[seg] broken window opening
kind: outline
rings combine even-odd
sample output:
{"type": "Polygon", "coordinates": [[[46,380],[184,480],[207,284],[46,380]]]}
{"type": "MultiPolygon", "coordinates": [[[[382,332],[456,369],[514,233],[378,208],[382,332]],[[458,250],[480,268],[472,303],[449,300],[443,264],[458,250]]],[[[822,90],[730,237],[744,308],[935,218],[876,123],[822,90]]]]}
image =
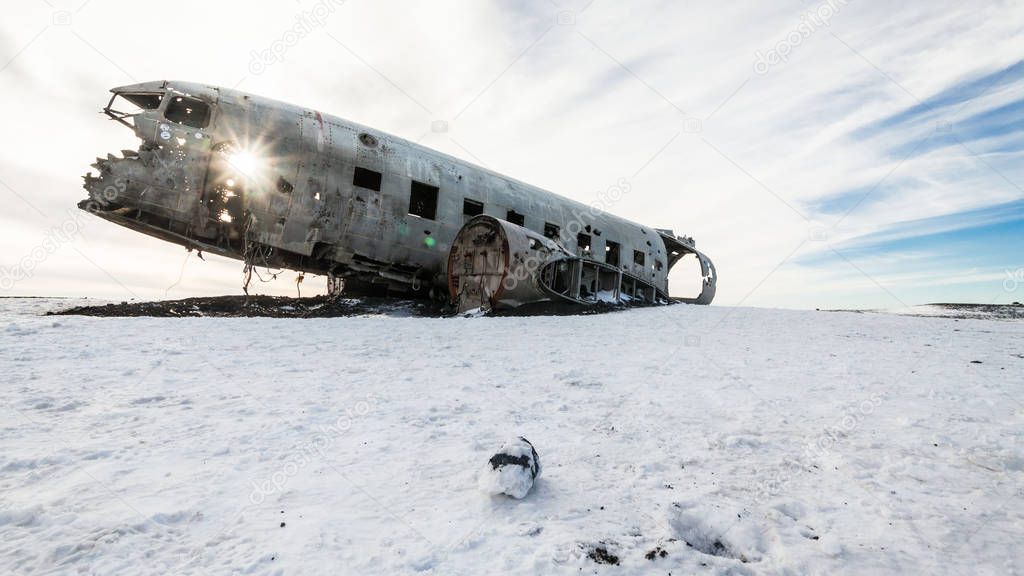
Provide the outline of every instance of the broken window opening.
{"type": "Polygon", "coordinates": [[[544,236],[551,239],[558,239],[560,235],[560,227],[554,224],[550,223],[545,223],[544,228],[544,236]]]}
{"type": "Polygon", "coordinates": [[[432,220],[436,219],[436,213],[439,189],[438,187],[412,180],[410,192],[409,214],[432,220]]]}
{"type": "Polygon", "coordinates": [[[133,117],[145,111],[158,109],[163,99],[163,93],[115,93],[103,111],[110,117],[133,129],[134,125],[133,117]]]}
{"type": "Polygon", "coordinates": [[[614,266],[618,266],[619,264],[620,245],[618,243],[608,240],[610,241],[606,241],[605,262],[614,266]]]}
{"type": "Polygon", "coordinates": [[[198,99],[184,96],[176,96],[172,98],[165,112],[165,118],[169,121],[194,128],[201,129],[206,127],[209,123],[211,112],[210,106],[206,103],[198,99]]]}
{"type": "Polygon", "coordinates": [[[570,280],[571,269],[567,262],[561,261],[555,265],[547,267],[544,271],[544,284],[548,286],[558,294],[567,295],[571,287],[570,280]]]}
{"type": "Polygon", "coordinates": [[[579,291],[579,298],[585,300],[596,300],[598,270],[592,266],[584,266],[581,272],[579,291]]]}
{"type": "Polygon", "coordinates": [[[353,185],[359,187],[376,191],[380,191],[382,180],[382,173],[356,166],[354,170],[353,181],[353,185]]]}
{"type": "Polygon", "coordinates": [[[466,198],[464,198],[463,209],[463,215],[471,217],[483,214],[484,208],[484,203],[466,198]]]}
{"type": "Polygon", "coordinates": [[[642,252],[634,249],[633,254],[633,258],[634,264],[642,266],[645,264],[645,254],[642,252]]]}
{"type": "Polygon", "coordinates": [[[589,254],[591,250],[591,236],[580,232],[577,236],[577,244],[583,254],[589,254]]]}
{"type": "Polygon", "coordinates": [[[124,93],[119,95],[124,99],[138,107],[139,110],[153,110],[159,108],[162,101],[163,95],[161,94],[132,94],[124,93]]]}
{"type": "Polygon", "coordinates": [[[246,179],[236,177],[228,159],[229,159],[233,150],[231,143],[221,143],[214,147],[210,164],[209,181],[208,186],[204,189],[201,202],[206,206],[211,219],[216,221],[222,225],[232,225],[237,226],[244,221],[246,186],[246,179]]]}
{"type": "Polygon", "coordinates": [[[511,223],[521,226],[525,226],[525,215],[519,213],[514,210],[508,210],[506,220],[511,223]]]}

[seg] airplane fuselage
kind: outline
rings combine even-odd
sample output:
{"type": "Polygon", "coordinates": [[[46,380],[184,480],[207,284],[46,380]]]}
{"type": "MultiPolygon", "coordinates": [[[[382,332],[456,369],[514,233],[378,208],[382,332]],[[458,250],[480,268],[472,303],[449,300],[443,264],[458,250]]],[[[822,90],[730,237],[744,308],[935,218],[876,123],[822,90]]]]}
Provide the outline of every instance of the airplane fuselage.
{"type": "MultiPolygon", "coordinates": [[[[704,292],[695,301],[708,304],[714,293],[714,272],[709,260],[694,248],[692,240],[644,226],[391,135],[334,116],[227,89],[182,82],[152,82],[114,89],[106,113],[132,128],[142,142],[140,150],[98,160],[99,177],[85,176],[90,198],[80,206],[108,220],[185,246],[244,260],[250,266],[277,266],[408,291],[429,291],[450,285],[449,254],[460,230],[475,217],[487,217],[525,229],[560,258],[583,261],[654,288],[655,297],[668,298],[668,273],[677,260],[692,252],[704,268],[704,292]],[[114,107],[124,100],[140,109],[129,114],[114,107]]],[[[576,301],[599,290],[594,283],[571,291],[576,301]]]]}

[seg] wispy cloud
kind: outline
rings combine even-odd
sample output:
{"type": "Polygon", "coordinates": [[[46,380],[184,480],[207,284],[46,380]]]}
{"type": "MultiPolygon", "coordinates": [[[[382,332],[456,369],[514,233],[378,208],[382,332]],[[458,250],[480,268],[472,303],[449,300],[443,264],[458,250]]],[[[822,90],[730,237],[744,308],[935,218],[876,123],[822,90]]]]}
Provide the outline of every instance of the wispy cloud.
{"type": "MultiPolygon", "coordinates": [[[[1006,298],[1000,280],[1014,254],[993,249],[1001,258],[975,259],[975,269],[963,270],[981,244],[1013,238],[1024,181],[1024,4],[1003,2],[962,3],[947,1],[884,4],[844,1],[789,50],[785,60],[756,71],[759,56],[794,38],[815,3],[797,1],[721,5],[661,2],[618,3],[565,0],[531,5],[444,0],[430,3],[334,2],[330,14],[254,75],[251,55],[270,46],[318,5],[314,0],[268,5],[256,13],[244,6],[183,0],[175,8],[137,6],[130,15],[98,2],[55,4],[33,3],[6,16],[0,31],[0,118],[6,129],[0,152],[0,195],[3,199],[0,266],[11,266],[38,244],[82,195],[78,178],[97,153],[131,147],[131,135],[96,114],[107,88],[137,79],[178,78],[231,86],[357,120],[588,203],[620,178],[631,176],[632,193],[614,209],[625,217],[690,234],[714,258],[722,277],[717,302],[794,306],[858,306],[901,300],[1006,298]],[[158,26],[125,25],[125,18],[158,26]]],[[[240,280],[235,262],[188,260],[181,283],[175,284],[185,256],[182,249],[89,219],[72,246],[60,247],[18,288],[22,292],[157,297],[174,284],[172,295],[233,291],[240,280]]],[[[673,276],[673,290],[686,292],[683,271],[673,276]]],[[[294,285],[285,280],[268,290],[289,293],[294,285]]]]}

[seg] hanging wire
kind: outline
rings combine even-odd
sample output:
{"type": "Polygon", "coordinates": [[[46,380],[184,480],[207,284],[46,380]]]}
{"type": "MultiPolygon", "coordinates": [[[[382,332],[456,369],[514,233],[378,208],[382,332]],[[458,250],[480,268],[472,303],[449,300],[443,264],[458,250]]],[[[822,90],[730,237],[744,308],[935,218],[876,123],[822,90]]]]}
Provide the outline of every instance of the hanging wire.
{"type": "Polygon", "coordinates": [[[179,274],[177,278],[174,283],[173,283],[165,289],[165,298],[167,297],[170,291],[174,288],[179,285],[183,277],[184,270],[189,259],[192,253],[191,249],[189,249],[179,271],[179,274]]]}
{"type": "Polygon", "coordinates": [[[248,289],[254,272],[258,280],[265,283],[276,280],[283,270],[272,271],[269,261],[274,251],[273,247],[266,246],[250,239],[250,231],[255,220],[250,213],[247,217],[243,231],[243,292],[248,296],[248,289]],[[264,278],[257,268],[261,264],[269,278],[264,278]]]}

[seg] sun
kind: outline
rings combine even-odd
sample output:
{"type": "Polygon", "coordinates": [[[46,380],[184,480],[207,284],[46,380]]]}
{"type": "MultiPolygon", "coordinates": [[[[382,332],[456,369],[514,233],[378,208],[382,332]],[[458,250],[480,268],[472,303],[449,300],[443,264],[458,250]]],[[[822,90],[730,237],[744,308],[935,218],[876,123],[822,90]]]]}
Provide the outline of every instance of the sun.
{"type": "Polygon", "coordinates": [[[227,163],[240,175],[250,180],[255,180],[263,163],[260,157],[252,151],[242,149],[233,151],[226,156],[227,163]]]}

